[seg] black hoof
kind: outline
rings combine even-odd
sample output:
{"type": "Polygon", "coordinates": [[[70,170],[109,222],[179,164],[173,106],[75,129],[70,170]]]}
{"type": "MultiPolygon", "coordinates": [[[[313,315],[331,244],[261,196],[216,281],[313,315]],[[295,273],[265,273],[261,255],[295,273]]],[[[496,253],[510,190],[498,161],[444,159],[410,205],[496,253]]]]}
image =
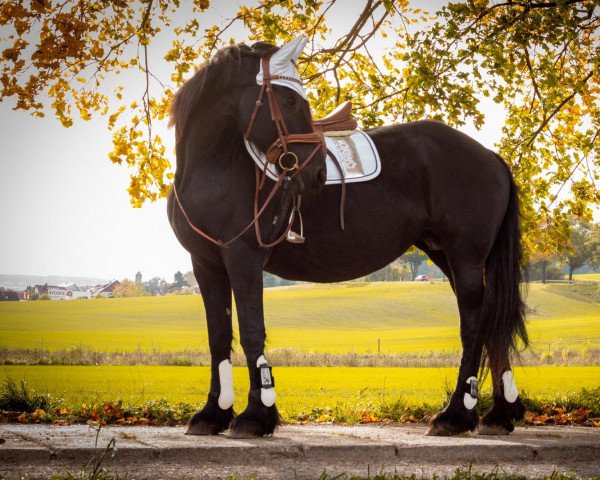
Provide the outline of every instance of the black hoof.
{"type": "Polygon", "coordinates": [[[249,402],[246,410],[236,417],[231,423],[230,428],[229,436],[233,438],[245,438],[260,437],[273,434],[280,423],[280,418],[276,406],[267,407],[263,405],[260,399],[260,390],[252,390],[249,395],[249,402]]]}
{"type": "Polygon", "coordinates": [[[519,397],[514,403],[509,403],[502,397],[494,397],[494,405],[482,416],[481,423],[478,429],[478,434],[483,435],[505,435],[511,433],[514,429],[513,420],[521,420],[526,410],[519,397]]]}
{"type": "Polygon", "coordinates": [[[435,416],[430,423],[430,427],[426,435],[429,436],[455,436],[467,431],[474,431],[478,424],[479,418],[476,409],[468,410],[462,407],[459,411],[447,409],[435,416]]]}
{"type": "Polygon", "coordinates": [[[226,410],[221,409],[217,403],[218,396],[210,392],[208,401],[202,410],[193,415],[189,421],[186,435],[216,435],[228,429],[230,424],[234,418],[235,415],[232,407],[226,410]]]}

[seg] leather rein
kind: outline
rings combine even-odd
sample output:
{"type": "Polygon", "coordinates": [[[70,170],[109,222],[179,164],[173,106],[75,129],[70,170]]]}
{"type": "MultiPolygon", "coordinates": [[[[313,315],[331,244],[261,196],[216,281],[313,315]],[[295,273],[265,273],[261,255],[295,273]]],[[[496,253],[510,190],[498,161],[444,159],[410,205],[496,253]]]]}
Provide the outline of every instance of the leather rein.
{"type": "MultiPolygon", "coordinates": [[[[267,162],[262,173],[259,167],[255,165],[255,176],[254,215],[252,221],[240,232],[228,241],[224,242],[209,235],[194,225],[189,218],[181,202],[174,182],[172,186],[176,201],[190,228],[202,237],[219,247],[224,248],[239,238],[254,226],[257,240],[260,247],[268,249],[282,242],[292,229],[296,215],[300,208],[301,196],[297,194],[293,199],[292,211],[287,226],[281,235],[269,244],[262,241],[259,223],[260,218],[285,182],[289,182],[299,174],[317,154],[320,149],[325,156],[327,151],[323,134],[315,131],[304,134],[290,134],[278,104],[270,81],[284,77],[270,74],[269,65],[269,57],[261,57],[263,76],[263,83],[252,114],[244,135],[246,139],[250,140],[250,134],[266,93],[270,109],[271,118],[277,127],[278,137],[268,148],[266,154],[267,161],[280,167],[281,172],[278,178],[263,204],[259,205],[259,197],[266,180],[267,162]],[[313,143],[317,144],[308,157],[300,164],[297,155],[288,149],[288,145],[293,143],[313,143]]],[[[285,77],[286,80],[298,81],[290,77],[285,77]]]]}

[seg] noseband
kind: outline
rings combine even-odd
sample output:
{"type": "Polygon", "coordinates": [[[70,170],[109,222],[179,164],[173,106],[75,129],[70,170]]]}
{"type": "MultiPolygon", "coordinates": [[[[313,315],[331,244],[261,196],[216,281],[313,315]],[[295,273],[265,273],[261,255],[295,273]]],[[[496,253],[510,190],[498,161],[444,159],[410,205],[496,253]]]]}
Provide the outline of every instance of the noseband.
{"type": "Polygon", "coordinates": [[[271,75],[269,67],[269,57],[262,57],[263,82],[252,114],[244,135],[248,140],[264,98],[265,92],[269,103],[271,118],[275,124],[278,132],[278,138],[270,145],[265,155],[269,163],[278,165],[281,171],[275,184],[269,193],[263,205],[259,207],[259,195],[264,185],[266,177],[267,163],[261,173],[259,166],[255,166],[255,176],[254,217],[250,223],[239,233],[234,237],[226,242],[212,237],[194,225],[189,218],[179,198],[174,181],[172,188],[176,201],[190,228],[205,239],[218,246],[224,248],[239,238],[254,225],[258,245],[263,248],[270,248],[282,242],[289,234],[293,226],[296,214],[299,213],[301,199],[300,195],[294,196],[292,210],[286,229],[273,243],[264,244],[262,240],[259,223],[259,219],[284,183],[293,179],[304,169],[320,150],[326,155],[327,150],[323,134],[316,131],[304,134],[290,134],[278,104],[272,87],[271,80],[281,79],[299,81],[294,78],[285,76],[271,75]],[[293,143],[313,143],[317,144],[308,157],[300,164],[296,154],[288,149],[288,145],[293,143]]]}

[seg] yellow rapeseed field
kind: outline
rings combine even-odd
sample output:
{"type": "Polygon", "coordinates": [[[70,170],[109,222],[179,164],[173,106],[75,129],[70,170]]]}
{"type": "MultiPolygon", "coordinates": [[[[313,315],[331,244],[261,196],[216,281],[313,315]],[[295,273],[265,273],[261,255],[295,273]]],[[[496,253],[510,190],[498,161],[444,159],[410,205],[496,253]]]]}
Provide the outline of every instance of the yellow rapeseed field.
{"type": "MultiPolygon", "coordinates": [[[[382,353],[446,352],[459,351],[458,316],[454,295],[447,283],[354,283],[324,286],[305,285],[265,290],[265,307],[268,338],[266,348],[291,348],[306,351],[338,353],[353,352],[376,352],[379,339],[382,353]]],[[[207,350],[206,328],[201,296],[179,296],[63,301],[0,302],[0,347],[57,349],[81,346],[100,351],[132,351],[207,350]]],[[[587,350],[600,348],[600,304],[580,292],[578,285],[551,285],[531,284],[527,299],[530,310],[528,326],[533,347],[536,351],[587,350]]]]}
{"type": "MultiPolygon", "coordinates": [[[[407,405],[428,404],[436,408],[441,407],[445,398],[444,389],[454,387],[457,372],[456,368],[278,367],[272,371],[276,380],[277,404],[285,418],[300,418],[313,410],[340,407],[345,410],[401,401],[407,405]]],[[[201,405],[206,398],[210,372],[208,367],[106,366],[66,367],[62,366],[5,366],[0,371],[0,382],[9,376],[16,381],[24,379],[33,390],[64,399],[67,406],[111,402],[121,399],[127,404],[138,405],[151,400],[166,399],[171,404],[182,402],[201,405]]],[[[581,387],[594,388],[600,387],[600,367],[546,367],[515,367],[517,386],[531,398],[549,399],[579,391],[581,387]]],[[[247,370],[242,367],[234,367],[234,378],[236,397],[234,408],[239,412],[245,408],[249,384],[247,370]]],[[[489,377],[483,388],[489,388],[489,377]]]]}

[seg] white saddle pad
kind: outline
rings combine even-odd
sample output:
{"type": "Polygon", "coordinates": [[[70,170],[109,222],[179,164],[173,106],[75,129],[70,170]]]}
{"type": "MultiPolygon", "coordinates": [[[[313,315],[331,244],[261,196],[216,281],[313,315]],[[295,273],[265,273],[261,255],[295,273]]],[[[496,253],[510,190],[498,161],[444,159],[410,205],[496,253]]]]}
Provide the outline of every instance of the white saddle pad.
{"type": "MultiPolygon", "coordinates": [[[[343,169],[346,183],[362,182],[374,179],[378,176],[381,170],[381,165],[379,155],[371,139],[364,131],[354,131],[349,135],[342,132],[325,133],[326,145],[330,152],[335,155],[343,169]]],[[[334,161],[328,155],[326,160],[327,174],[326,185],[342,183],[342,178],[334,161]]],[[[244,139],[247,151],[261,170],[265,168],[266,159],[265,154],[252,143],[244,139]]],[[[273,180],[278,180],[278,171],[275,165],[268,163],[267,168],[267,176],[273,180]]]]}

